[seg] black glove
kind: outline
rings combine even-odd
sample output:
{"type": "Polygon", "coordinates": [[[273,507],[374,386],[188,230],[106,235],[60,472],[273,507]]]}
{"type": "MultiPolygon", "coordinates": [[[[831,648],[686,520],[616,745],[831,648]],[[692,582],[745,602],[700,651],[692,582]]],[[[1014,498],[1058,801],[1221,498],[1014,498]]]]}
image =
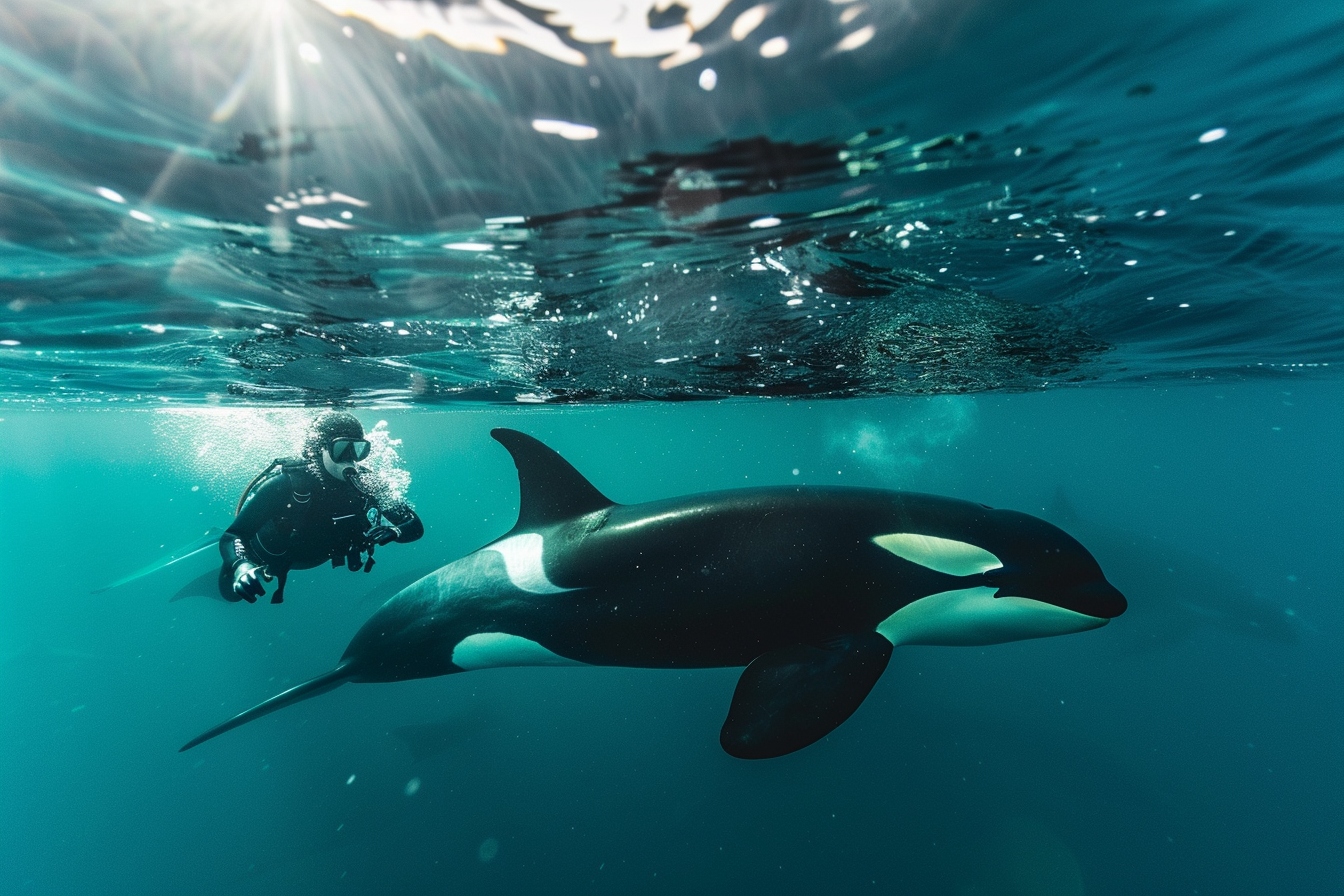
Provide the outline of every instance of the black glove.
{"type": "Polygon", "coordinates": [[[366,539],[379,546],[383,546],[395,541],[401,537],[402,533],[400,527],[392,526],[380,525],[368,531],[365,535],[366,539]]]}
{"type": "Polygon", "coordinates": [[[233,592],[248,603],[255,603],[258,596],[265,595],[265,589],[262,583],[263,578],[269,582],[274,578],[266,567],[259,567],[244,560],[235,568],[234,573],[233,592]]]}

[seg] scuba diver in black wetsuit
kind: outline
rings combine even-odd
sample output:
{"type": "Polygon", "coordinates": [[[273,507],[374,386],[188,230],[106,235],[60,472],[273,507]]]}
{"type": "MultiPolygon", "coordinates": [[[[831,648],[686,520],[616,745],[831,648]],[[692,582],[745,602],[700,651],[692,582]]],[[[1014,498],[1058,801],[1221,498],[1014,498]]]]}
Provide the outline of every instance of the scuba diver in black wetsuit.
{"type": "Polygon", "coordinates": [[[407,503],[389,497],[382,483],[356,464],[368,456],[370,445],[358,420],[349,413],[328,411],[312,422],[305,437],[302,458],[277,459],[252,482],[240,502],[236,517],[218,543],[223,562],[219,575],[219,593],[227,600],[253,602],[266,591],[263,583],[278,579],[271,603],[281,603],[288,570],[313,568],[329,560],[334,568],[344,563],[351,571],[372,569],[374,546],[412,542],[423,536],[423,523],[407,503]]]}

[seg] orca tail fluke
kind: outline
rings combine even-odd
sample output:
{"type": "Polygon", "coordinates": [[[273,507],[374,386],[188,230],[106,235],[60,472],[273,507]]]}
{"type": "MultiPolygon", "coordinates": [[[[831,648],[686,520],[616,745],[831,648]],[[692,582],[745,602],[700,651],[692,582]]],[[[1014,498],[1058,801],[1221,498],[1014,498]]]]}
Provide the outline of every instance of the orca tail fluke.
{"type": "Polygon", "coordinates": [[[332,670],[289,689],[245,711],[199,735],[180,748],[179,752],[184,752],[237,727],[275,711],[334,689],[353,677],[354,671],[349,664],[343,663],[332,670]]]}

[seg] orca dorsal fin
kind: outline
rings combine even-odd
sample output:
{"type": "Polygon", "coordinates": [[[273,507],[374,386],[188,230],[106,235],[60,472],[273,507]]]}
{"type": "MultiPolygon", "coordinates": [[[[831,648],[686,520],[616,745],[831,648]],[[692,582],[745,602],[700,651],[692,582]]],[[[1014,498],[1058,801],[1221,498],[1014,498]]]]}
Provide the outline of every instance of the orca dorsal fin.
{"type": "Polygon", "coordinates": [[[491,436],[509,451],[518,470],[520,489],[520,507],[518,521],[512,531],[523,531],[535,529],[611,506],[616,504],[601,493],[576,469],[555,451],[533,437],[511,429],[497,428],[491,431],[491,436]]]}
{"type": "Polygon", "coordinates": [[[1075,525],[1078,521],[1078,514],[1063,485],[1056,487],[1049,504],[1045,509],[1048,518],[1059,525],[1075,525]]]}

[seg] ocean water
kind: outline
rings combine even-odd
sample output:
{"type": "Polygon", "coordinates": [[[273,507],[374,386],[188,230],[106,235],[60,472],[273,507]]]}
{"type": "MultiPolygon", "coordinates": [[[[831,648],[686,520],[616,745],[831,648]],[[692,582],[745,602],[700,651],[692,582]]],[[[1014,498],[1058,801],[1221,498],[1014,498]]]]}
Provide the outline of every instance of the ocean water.
{"type": "Polygon", "coordinates": [[[6,0],[0,7],[0,427],[9,450],[0,471],[0,894],[538,893],[1331,894],[1344,890],[1344,675],[1339,570],[1344,559],[1344,15],[1337,3],[1103,2],[519,2],[6,0]],[[193,735],[334,665],[357,628],[400,586],[501,536],[517,518],[517,472],[488,431],[502,425],[537,435],[620,503],[752,485],[868,485],[949,495],[1037,514],[1076,535],[1129,600],[1128,612],[1098,631],[983,648],[902,647],[856,715],[814,746],[772,761],[736,761],[717,742],[739,670],[505,668],[440,679],[342,687],[179,754],[193,735]],[[324,406],[350,407],[378,437],[377,459],[427,522],[423,540],[381,549],[372,572],[296,571],[281,606],[170,597],[213,564],[199,556],[110,591],[91,593],[228,520],[242,487],[324,406]]]}

